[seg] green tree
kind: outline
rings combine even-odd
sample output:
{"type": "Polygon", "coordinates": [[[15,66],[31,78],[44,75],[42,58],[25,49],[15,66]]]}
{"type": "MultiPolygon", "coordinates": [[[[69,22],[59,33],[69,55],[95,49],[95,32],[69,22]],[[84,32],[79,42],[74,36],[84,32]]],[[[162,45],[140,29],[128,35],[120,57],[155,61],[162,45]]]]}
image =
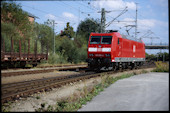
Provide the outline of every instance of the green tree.
{"type": "MultiPolygon", "coordinates": [[[[12,23],[1,23],[1,41],[2,39],[1,44],[1,48],[3,44],[3,40],[5,44],[5,51],[10,52],[11,46],[11,38],[15,39],[13,38],[17,39],[21,38],[21,37],[17,31],[16,32],[17,27],[12,23]]],[[[18,48],[14,45],[14,51],[18,51],[16,49],[18,48]]]]}
{"type": "Polygon", "coordinates": [[[41,53],[45,52],[45,50],[48,46],[50,52],[51,50],[52,52],[52,45],[51,47],[53,40],[52,42],[53,36],[53,32],[52,28],[45,24],[41,24],[35,23],[34,29],[35,33],[35,39],[40,43],[41,49],[41,53]]]}
{"type": "Polygon", "coordinates": [[[100,32],[101,27],[100,26],[100,22],[98,20],[94,20],[92,17],[92,19],[86,18],[83,22],[82,20],[78,26],[77,31],[77,35],[82,35],[85,37],[79,37],[81,38],[85,38],[86,42],[88,41],[90,33],[93,32],[100,32]]]}
{"type": "Polygon", "coordinates": [[[164,53],[161,52],[157,53],[156,57],[157,55],[157,60],[160,61],[169,61],[169,53],[165,52],[164,53]]]}
{"type": "Polygon", "coordinates": [[[33,24],[31,24],[28,18],[28,14],[22,10],[20,4],[16,4],[15,2],[8,2],[2,1],[1,4],[1,34],[2,38],[5,38],[5,46],[9,45],[8,46],[7,48],[5,47],[8,50],[6,51],[10,50],[11,42],[11,37],[14,41],[14,51],[18,52],[19,50],[19,45],[18,43],[20,39],[21,41],[22,45],[21,49],[22,48],[21,52],[25,51],[26,49],[26,45],[28,45],[28,43],[24,42],[28,39],[34,38],[33,37],[33,24]]]}
{"type": "Polygon", "coordinates": [[[28,38],[32,35],[32,32],[29,32],[33,30],[32,29],[33,25],[30,22],[28,18],[28,16],[27,12],[26,12],[21,9],[21,5],[19,4],[14,3],[16,2],[8,2],[2,1],[1,4],[1,22],[4,23],[13,23],[14,26],[16,26],[16,31],[18,31],[21,36],[20,39],[21,37],[28,38]]]}
{"type": "Polygon", "coordinates": [[[57,51],[59,51],[62,55],[63,53],[63,55],[66,59],[68,62],[73,63],[74,62],[75,63],[79,61],[77,61],[78,57],[78,50],[76,46],[75,45],[74,41],[70,40],[68,37],[64,36],[57,41],[58,46],[57,51]]]}
{"type": "Polygon", "coordinates": [[[71,23],[67,22],[66,26],[67,27],[63,29],[65,30],[61,33],[61,36],[67,36],[69,38],[73,38],[75,33],[72,26],[68,25],[71,23]]]}

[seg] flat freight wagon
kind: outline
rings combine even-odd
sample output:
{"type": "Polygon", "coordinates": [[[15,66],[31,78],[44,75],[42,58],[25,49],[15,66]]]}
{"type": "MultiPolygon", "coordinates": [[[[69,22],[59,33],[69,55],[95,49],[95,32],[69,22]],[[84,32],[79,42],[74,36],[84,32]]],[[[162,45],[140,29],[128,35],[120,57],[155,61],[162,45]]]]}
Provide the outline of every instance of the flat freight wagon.
{"type": "Polygon", "coordinates": [[[19,47],[19,52],[15,52],[14,49],[14,41],[11,37],[10,52],[6,52],[5,49],[5,43],[4,39],[3,42],[1,39],[1,67],[15,67],[15,64],[19,64],[21,68],[22,67],[25,67],[26,64],[30,64],[34,66],[37,66],[37,64],[44,60],[47,60],[48,58],[48,48],[45,50],[47,50],[46,53],[37,53],[37,44],[35,40],[34,52],[32,53],[30,53],[30,40],[24,41],[18,40],[20,41],[15,41],[18,43],[15,45],[19,47]],[[26,51],[26,48],[26,42],[28,46],[26,51]],[[22,48],[21,44],[25,45],[23,47],[23,48],[22,48]],[[23,52],[21,52],[22,49],[25,51],[23,52]]]}

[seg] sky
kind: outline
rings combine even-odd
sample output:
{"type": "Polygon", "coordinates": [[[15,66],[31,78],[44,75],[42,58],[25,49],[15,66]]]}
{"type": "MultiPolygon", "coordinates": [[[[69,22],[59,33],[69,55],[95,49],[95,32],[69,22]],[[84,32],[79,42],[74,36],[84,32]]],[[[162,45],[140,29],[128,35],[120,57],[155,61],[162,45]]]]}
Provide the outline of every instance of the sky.
{"type": "MultiPolygon", "coordinates": [[[[43,1],[16,1],[16,3],[19,3],[22,7],[22,9],[38,17],[35,21],[41,24],[48,20],[46,19],[54,20],[56,24],[55,25],[55,30],[56,34],[60,33],[66,26],[66,22],[70,22],[70,24],[74,29],[75,32],[77,29],[77,27],[80,22],[85,20],[85,18],[92,18],[99,21],[100,23],[101,17],[101,9],[104,8],[106,12],[105,14],[106,20],[106,24],[110,25],[105,29],[108,30],[118,30],[120,33],[128,35],[127,34],[126,30],[130,29],[129,34],[134,37],[135,35],[135,27],[131,27],[127,25],[136,25],[135,21],[137,17],[137,39],[142,38],[143,42],[146,43],[156,43],[169,44],[169,27],[168,0],[68,0],[60,1],[62,0],[45,1],[41,0],[43,1]],[[115,20],[111,24],[107,24],[113,20],[115,20]],[[123,13],[123,11],[127,10],[127,11],[123,13]],[[136,12],[137,9],[137,14],[136,12]]],[[[169,52],[169,50],[146,50],[147,53],[151,54],[155,54],[158,52],[169,52]]]]}

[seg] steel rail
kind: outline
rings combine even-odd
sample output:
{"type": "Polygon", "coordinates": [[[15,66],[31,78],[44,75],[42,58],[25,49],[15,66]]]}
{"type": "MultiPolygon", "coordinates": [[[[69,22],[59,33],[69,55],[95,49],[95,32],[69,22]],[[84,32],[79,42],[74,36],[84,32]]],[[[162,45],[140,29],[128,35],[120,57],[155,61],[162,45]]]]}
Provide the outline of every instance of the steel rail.
{"type": "Polygon", "coordinates": [[[79,69],[87,68],[87,65],[69,65],[71,66],[56,67],[46,68],[34,69],[30,69],[18,70],[14,71],[16,70],[8,71],[1,71],[1,77],[17,76],[19,75],[34,74],[42,73],[46,73],[58,70],[58,71],[63,70],[79,69]]]}
{"type": "MultiPolygon", "coordinates": [[[[62,86],[63,84],[67,84],[67,83],[76,81],[90,78],[102,75],[103,74],[110,74],[117,73],[121,71],[122,72],[129,70],[131,69],[127,69],[123,70],[111,71],[98,73],[92,72],[87,72],[74,75],[67,75],[54,77],[41,79],[28,81],[15,83],[6,84],[2,84],[1,87],[1,101],[2,103],[17,99],[20,97],[25,97],[36,92],[40,92],[45,90],[45,91],[49,89],[62,86]]],[[[148,66],[143,66],[138,69],[143,68],[148,68],[148,66]]],[[[149,66],[151,66],[150,64],[149,66]]]]}
{"type": "Polygon", "coordinates": [[[1,85],[1,101],[4,102],[7,100],[11,100],[19,95],[23,95],[22,94],[26,95],[26,93],[33,92],[37,92],[39,89],[39,91],[45,88],[45,89],[49,87],[52,87],[57,85],[58,86],[63,85],[61,84],[66,83],[77,80],[82,79],[82,75],[85,79],[85,76],[90,75],[96,73],[94,72],[86,72],[88,73],[84,73],[73,75],[68,75],[64,77],[53,77],[45,79],[36,80],[32,81],[29,81],[17,83],[13,83],[1,85]]]}

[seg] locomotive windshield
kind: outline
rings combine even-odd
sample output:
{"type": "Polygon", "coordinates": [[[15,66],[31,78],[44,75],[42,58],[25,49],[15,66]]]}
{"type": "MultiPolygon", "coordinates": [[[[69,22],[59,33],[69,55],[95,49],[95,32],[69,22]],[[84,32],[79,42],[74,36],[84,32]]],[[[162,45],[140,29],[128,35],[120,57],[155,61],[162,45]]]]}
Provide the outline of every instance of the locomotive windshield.
{"type": "Polygon", "coordinates": [[[99,44],[100,42],[100,40],[101,36],[91,36],[91,39],[90,44],[99,44]]]}
{"type": "Polygon", "coordinates": [[[112,38],[112,36],[102,36],[101,44],[111,44],[112,38]]]}

